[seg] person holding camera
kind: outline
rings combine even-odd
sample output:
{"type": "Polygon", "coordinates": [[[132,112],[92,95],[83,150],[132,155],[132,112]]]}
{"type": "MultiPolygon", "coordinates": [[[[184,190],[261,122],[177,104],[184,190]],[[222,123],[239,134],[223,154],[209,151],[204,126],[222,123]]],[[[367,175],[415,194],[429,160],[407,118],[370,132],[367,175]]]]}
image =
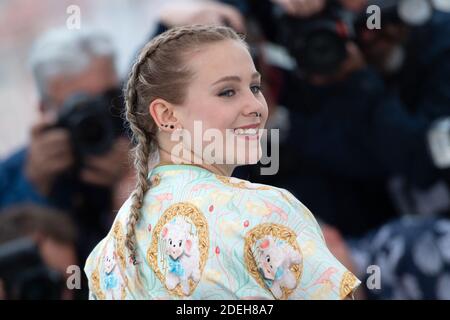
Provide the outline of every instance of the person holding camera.
{"type": "Polygon", "coordinates": [[[280,173],[273,177],[261,177],[260,182],[281,185],[302,197],[324,221],[338,227],[346,236],[359,236],[400,214],[441,214],[449,211],[449,191],[445,178],[448,170],[437,168],[427,139],[434,122],[449,115],[449,34],[450,18],[448,13],[429,7],[414,11],[408,1],[330,1],[307,16],[289,14],[289,10],[274,9],[274,3],[283,1],[246,1],[270,41],[285,47],[296,63],[296,67],[286,71],[283,92],[280,97],[280,103],[289,107],[290,136],[280,148],[280,173]],[[366,8],[375,2],[381,7],[381,30],[368,30],[366,8]],[[412,12],[421,14],[413,16],[404,13],[412,12]],[[290,156],[282,157],[287,150],[290,156]]]}
{"type": "MultiPolygon", "coordinates": [[[[308,84],[300,96],[301,101],[312,106],[308,113],[303,112],[299,117],[322,123],[320,129],[310,123],[309,129],[301,130],[308,141],[322,144],[323,157],[318,167],[326,167],[326,158],[338,168],[351,168],[346,172],[329,170],[322,174],[330,183],[316,184],[342,190],[347,195],[365,195],[359,215],[378,214],[379,221],[358,230],[340,229],[349,233],[357,232],[363,236],[345,240],[335,228],[326,225],[323,230],[330,251],[337,257],[344,255],[356,269],[356,274],[368,284],[364,293],[368,299],[449,299],[449,227],[448,156],[448,121],[450,101],[450,54],[450,15],[435,8],[434,13],[425,1],[413,11],[406,9],[413,3],[406,1],[390,1],[390,8],[387,1],[377,1],[381,8],[382,25],[380,30],[360,29],[357,38],[347,41],[347,51],[334,73],[307,73],[308,84]],[[401,218],[393,218],[377,212],[382,202],[389,204],[389,199],[383,190],[386,185],[401,218]],[[359,145],[371,157],[365,160],[356,153],[350,154],[355,158],[344,161],[344,154],[333,158],[339,149],[349,150],[349,145],[359,145]],[[371,189],[367,188],[371,171],[374,178],[378,175],[387,182],[371,189]],[[350,179],[364,167],[359,164],[368,164],[365,179],[350,179]],[[326,130],[341,138],[327,141],[318,137],[326,130]],[[374,283],[374,266],[382,272],[381,282],[374,283]],[[342,188],[346,180],[354,188],[342,188]],[[433,152],[433,135],[438,146],[433,152]],[[334,118],[325,117],[335,109],[334,118]],[[376,174],[376,167],[387,169],[376,174]],[[434,157],[440,157],[440,167],[434,157]],[[343,135],[346,125],[350,129],[343,135]],[[372,189],[373,197],[367,197],[372,189]],[[369,226],[371,231],[363,233],[369,226]],[[414,13],[407,16],[404,12],[414,13]]],[[[348,196],[344,198],[347,213],[358,201],[348,196]]],[[[360,1],[365,3],[362,8],[346,8],[360,11],[376,1],[360,1]]],[[[317,170],[309,174],[315,179],[323,182],[317,170]]],[[[309,128],[306,121],[295,127],[309,128]]],[[[342,216],[338,205],[336,219],[342,216]]],[[[355,210],[352,220],[358,215],[355,210]]],[[[367,18],[362,10],[362,17],[367,18]]]]}
{"type": "MultiPolygon", "coordinates": [[[[0,216],[0,300],[37,300],[58,299],[69,300],[82,298],[84,291],[80,290],[71,290],[67,285],[67,281],[70,274],[70,267],[76,266],[78,262],[75,247],[77,235],[75,224],[68,216],[56,209],[28,204],[13,206],[1,211],[0,216]]],[[[81,278],[73,282],[76,286],[76,281],[81,282],[81,278]]]]}
{"type": "Polygon", "coordinates": [[[85,257],[99,238],[104,235],[112,218],[114,195],[120,182],[124,183],[132,171],[128,163],[129,140],[123,133],[122,119],[120,117],[120,85],[114,62],[114,51],[110,39],[103,34],[90,30],[71,31],[66,29],[56,29],[45,34],[36,42],[31,52],[30,63],[39,94],[39,107],[40,119],[32,126],[30,144],[0,163],[0,209],[27,202],[55,207],[71,213],[83,234],[79,248],[81,257],[85,257]]]}

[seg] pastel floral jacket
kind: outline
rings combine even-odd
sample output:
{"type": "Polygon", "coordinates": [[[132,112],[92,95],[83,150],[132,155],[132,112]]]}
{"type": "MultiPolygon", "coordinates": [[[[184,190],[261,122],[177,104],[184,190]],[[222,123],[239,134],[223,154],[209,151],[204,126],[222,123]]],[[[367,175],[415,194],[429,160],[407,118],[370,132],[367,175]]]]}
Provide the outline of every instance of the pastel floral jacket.
{"type": "Polygon", "coordinates": [[[110,232],[95,248],[86,262],[85,271],[89,281],[90,299],[320,299],[343,299],[353,292],[361,282],[329,252],[318,224],[308,209],[286,190],[260,184],[254,184],[244,180],[216,175],[200,167],[189,165],[162,165],[153,169],[149,176],[152,186],[145,196],[140,219],[135,230],[137,241],[137,259],[134,264],[125,245],[126,228],[131,198],[126,201],[117,216],[110,232]]]}

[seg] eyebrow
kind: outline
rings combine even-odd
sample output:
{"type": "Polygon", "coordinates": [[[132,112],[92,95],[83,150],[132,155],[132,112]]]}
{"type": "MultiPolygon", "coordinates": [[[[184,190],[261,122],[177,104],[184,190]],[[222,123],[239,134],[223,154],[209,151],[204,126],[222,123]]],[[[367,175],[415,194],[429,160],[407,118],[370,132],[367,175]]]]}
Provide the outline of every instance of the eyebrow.
{"type": "MultiPolygon", "coordinates": [[[[213,86],[219,83],[227,81],[232,81],[241,82],[241,78],[238,76],[225,76],[212,84],[213,86]]],[[[252,79],[259,78],[261,77],[261,74],[258,72],[256,72],[252,74],[252,79]]]]}

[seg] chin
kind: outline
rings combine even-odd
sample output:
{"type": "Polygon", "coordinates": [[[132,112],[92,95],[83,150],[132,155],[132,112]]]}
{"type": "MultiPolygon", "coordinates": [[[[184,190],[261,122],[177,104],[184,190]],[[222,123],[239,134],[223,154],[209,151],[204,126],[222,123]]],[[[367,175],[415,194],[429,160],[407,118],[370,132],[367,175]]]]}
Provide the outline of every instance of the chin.
{"type": "Polygon", "coordinates": [[[261,148],[256,148],[258,149],[244,150],[246,151],[237,152],[236,160],[236,164],[239,165],[252,165],[258,163],[262,156],[261,148]]]}

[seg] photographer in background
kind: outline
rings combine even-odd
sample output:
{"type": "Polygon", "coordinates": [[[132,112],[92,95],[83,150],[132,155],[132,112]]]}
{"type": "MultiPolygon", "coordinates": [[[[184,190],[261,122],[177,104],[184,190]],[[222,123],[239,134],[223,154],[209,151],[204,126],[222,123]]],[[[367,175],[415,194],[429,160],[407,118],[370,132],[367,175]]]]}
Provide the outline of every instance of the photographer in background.
{"type": "Polygon", "coordinates": [[[360,236],[400,214],[438,215],[448,213],[450,206],[447,170],[441,170],[435,164],[427,137],[435,121],[450,115],[450,79],[449,75],[450,15],[433,7],[417,8],[417,1],[328,1],[322,5],[320,0],[290,1],[229,1],[247,4],[245,16],[253,15],[265,32],[267,38],[285,48],[296,63],[295,67],[285,71],[283,90],[278,102],[289,108],[289,135],[280,147],[280,170],[277,176],[255,177],[257,181],[285,187],[310,206],[325,222],[335,226],[346,236],[360,236]],[[381,7],[381,30],[368,30],[366,8],[374,2],[381,7]],[[310,10],[304,11],[307,2],[317,4],[308,6],[310,10]],[[291,3],[292,9],[286,8],[286,2],[291,3]],[[376,58],[385,61],[377,63],[376,58]]]}
{"type": "MultiPolygon", "coordinates": [[[[324,236],[331,251],[341,260],[355,266],[358,277],[373,284],[369,267],[377,266],[382,274],[378,288],[365,287],[367,299],[449,299],[450,285],[449,207],[450,123],[450,15],[434,8],[426,1],[368,1],[359,10],[356,5],[352,10],[365,12],[367,5],[377,3],[382,9],[381,14],[382,24],[379,30],[360,29],[354,38],[348,39],[345,54],[334,72],[304,72],[291,83],[290,89],[299,94],[292,96],[293,105],[298,101],[301,109],[293,120],[298,133],[306,135],[297,137],[310,142],[310,150],[316,149],[316,153],[309,153],[317,162],[300,179],[310,175],[322,187],[333,190],[330,200],[341,205],[336,207],[336,225],[348,235],[364,235],[346,243],[337,229],[327,226],[323,228],[324,236]],[[389,216],[379,211],[383,202],[389,205],[389,199],[383,189],[387,187],[401,217],[388,221],[389,216]],[[333,195],[347,195],[339,203],[333,195]],[[380,184],[368,184],[371,180],[375,182],[379,173],[380,184]],[[369,224],[369,214],[378,217],[369,224]],[[352,211],[359,202],[361,211],[352,211]],[[348,225],[360,227],[350,229],[348,225]],[[370,227],[370,233],[363,234],[370,227]],[[342,219],[347,214],[348,221],[342,219]]],[[[314,200],[314,195],[305,188],[300,194],[314,200]]],[[[326,15],[325,19],[331,20],[334,15],[326,15]]],[[[323,198],[314,202],[319,205],[323,198]]],[[[296,165],[303,166],[299,160],[296,165]]],[[[299,158],[306,158],[304,153],[299,158]]]]}
{"type": "Polygon", "coordinates": [[[80,259],[84,259],[94,246],[105,234],[111,223],[114,197],[119,184],[131,176],[128,162],[129,140],[123,133],[123,127],[120,115],[121,110],[119,82],[114,63],[114,51],[110,40],[102,34],[87,29],[72,31],[65,29],[58,29],[49,32],[41,37],[35,44],[31,53],[30,62],[40,99],[39,106],[40,118],[32,128],[29,146],[11,156],[0,164],[0,208],[27,202],[59,208],[71,214],[83,236],[79,240],[78,247],[80,259]]]}
{"type": "Polygon", "coordinates": [[[67,288],[66,281],[68,275],[67,268],[72,265],[77,265],[77,260],[75,248],[76,236],[76,229],[70,218],[60,211],[34,205],[22,205],[11,207],[1,212],[0,217],[0,300],[5,299],[73,299],[78,297],[79,290],[72,291],[67,288]]]}

